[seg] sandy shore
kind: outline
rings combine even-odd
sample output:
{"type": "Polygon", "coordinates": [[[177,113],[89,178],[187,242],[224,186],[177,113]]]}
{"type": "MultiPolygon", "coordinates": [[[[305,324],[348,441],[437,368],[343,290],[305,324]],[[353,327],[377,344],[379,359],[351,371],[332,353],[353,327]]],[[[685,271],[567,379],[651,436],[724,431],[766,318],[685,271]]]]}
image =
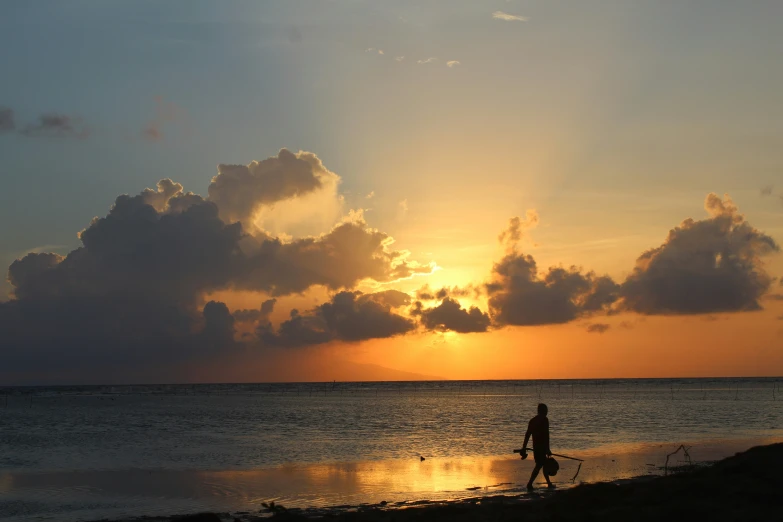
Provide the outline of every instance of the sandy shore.
{"type": "Polygon", "coordinates": [[[755,447],[709,466],[698,466],[663,477],[644,477],[616,482],[585,484],[560,491],[544,491],[534,496],[492,496],[437,503],[422,502],[402,505],[369,505],[316,510],[275,508],[257,513],[216,514],[210,513],[163,518],[144,518],[135,520],[150,522],[250,522],[269,519],[283,522],[321,519],[339,522],[396,522],[440,520],[472,521],[495,520],[556,521],[577,521],[594,520],[604,522],[639,520],[643,521],[700,520],[720,521],[749,520],[779,520],[783,514],[783,443],[755,447]]]}

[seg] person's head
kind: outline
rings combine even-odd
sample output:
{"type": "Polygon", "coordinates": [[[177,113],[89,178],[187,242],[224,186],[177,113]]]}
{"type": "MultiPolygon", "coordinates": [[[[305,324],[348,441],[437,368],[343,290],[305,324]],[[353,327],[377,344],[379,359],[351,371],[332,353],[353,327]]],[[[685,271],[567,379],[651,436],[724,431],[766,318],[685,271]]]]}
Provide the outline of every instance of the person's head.
{"type": "Polygon", "coordinates": [[[548,412],[548,409],[546,405],[547,404],[539,403],[537,408],[538,414],[542,416],[546,416],[548,412]]]}

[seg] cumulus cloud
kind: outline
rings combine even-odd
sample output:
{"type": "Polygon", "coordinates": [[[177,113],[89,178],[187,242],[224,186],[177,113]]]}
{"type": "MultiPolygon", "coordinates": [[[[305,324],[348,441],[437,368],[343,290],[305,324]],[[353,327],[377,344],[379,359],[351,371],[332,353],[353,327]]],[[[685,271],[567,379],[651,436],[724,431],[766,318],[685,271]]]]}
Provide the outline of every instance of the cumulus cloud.
{"type": "Polygon", "coordinates": [[[423,265],[409,259],[409,252],[392,248],[393,238],[368,226],[360,214],[323,234],[285,241],[262,233],[249,234],[238,221],[224,218],[221,203],[235,215],[255,204],[230,193],[231,188],[243,192],[254,190],[261,201],[270,202],[300,190],[301,179],[323,167],[312,153],[294,155],[286,151],[267,164],[254,162],[246,175],[271,180],[271,186],[260,187],[241,177],[233,184],[224,178],[212,186],[216,201],[185,191],[181,184],[166,179],[134,196],[120,195],[105,217],[96,217],[79,235],[81,246],[64,256],[53,253],[31,253],[11,264],[8,273],[12,300],[0,304],[0,368],[40,368],[47,365],[58,372],[79,369],[85,360],[97,367],[122,373],[134,367],[156,368],[220,355],[238,347],[235,339],[238,323],[254,322],[262,334],[270,336],[269,316],[276,300],[266,300],[258,310],[240,310],[230,314],[225,304],[215,301],[202,306],[204,296],[220,290],[256,290],[272,297],[301,293],[317,285],[339,292],[333,303],[319,307],[318,312],[294,316],[276,336],[285,339],[305,326],[325,320],[327,339],[358,340],[408,331],[413,323],[390,310],[409,305],[411,297],[394,289],[367,296],[345,291],[366,280],[384,283],[431,272],[435,265],[423,265]],[[300,160],[307,165],[286,165],[300,160]]]}
{"type": "Polygon", "coordinates": [[[439,305],[431,308],[423,308],[420,302],[417,302],[411,314],[420,316],[422,325],[429,330],[452,331],[461,333],[484,332],[489,328],[491,322],[488,314],[474,306],[469,309],[463,308],[459,302],[446,296],[439,305]]]}
{"type": "Polygon", "coordinates": [[[429,57],[425,59],[421,59],[416,62],[419,64],[427,64],[432,63],[438,59],[435,57],[429,57]]]}
{"type": "Polygon", "coordinates": [[[619,287],[607,276],[597,276],[592,272],[583,273],[578,267],[565,268],[552,266],[545,274],[539,274],[536,263],[532,256],[511,252],[494,265],[490,282],[486,284],[490,314],[497,325],[535,325],[565,323],[586,315],[607,310],[616,301],[619,287]]]}
{"type": "Polygon", "coordinates": [[[351,342],[402,335],[415,329],[415,324],[412,320],[394,312],[389,301],[389,294],[381,296],[345,291],[335,295],[330,302],[325,303],[304,314],[293,310],[289,319],[281,324],[277,332],[265,331],[262,336],[264,342],[276,346],[293,347],[324,343],[336,340],[351,342]]]}
{"type": "Polygon", "coordinates": [[[67,138],[86,139],[89,135],[89,130],[80,118],[54,113],[40,115],[36,123],[29,124],[20,130],[20,134],[30,137],[61,138],[67,138]]]}
{"type": "Polygon", "coordinates": [[[12,109],[5,107],[0,107],[0,134],[14,131],[15,127],[14,114],[12,109]]]}
{"type": "Polygon", "coordinates": [[[502,11],[496,11],[492,13],[493,20],[494,19],[506,21],[518,21],[525,22],[529,20],[529,18],[522,16],[509,14],[502,11]]]}
{"type": "Polygon", "coordinates": [[[360,300],[372,300],[388,308],[400,308],[411,304],[411,298],[409,294],[395,289],[391,289],[369,294],[363,294],[360,296],[360,300]]]}
{"type": "Polygon", "coordinates": [[[453,67],[461,65],[462,64],[458,61],[456,60],[450,60],[452,61],[448,61],[446,64],[449,68],[453,68],[453,67]]]}
{"type": "Polygon", "coordinates": [[[246,322],[267,324],[270,316],[278,299],[274,299],[274,298],[263,301],[259,309],[247,309],[235,310],[232,315],[239,322],[246,322]]]}
{"type": "Polygon", "coordinates": [[[395,61],[400,62],[404,61],[405,57],[406,56],[396,56],[395,59],[395,61]]]}
{"type": "Polygon", "coordinates": [[[393,239],[386,234],[368,227],[364,221],[342,223],[328,233],[318,237],[305,238],[286,243],[276,239],[265,239],[245,238],[243,245],[247,253],[241,269],[237,270],[233,282],[242,289],[263,291],[273,296],[279,296],[303,292],[312,286],[319,285],[335,290],[351,288],[363,280],[370,279],[379,282],[389,282],[408,278],[414,275],[431,273],[434,269],[433,264],[422,265],[407,259],[409,252],[390,249],[393,239]]]}
{"type": "Polygon", "coordinates": [[[595,323],[588,325],[587,329],[586,329],[588,333],[595,333],[602,334],[610,329],[610,325],[603,323],[595,323]]]}
{"type": "Polygon", "coordinates": [[[281,201],[306,195],[330,185],[335,186],[339,181],[339,176],[325,168],[320,160],[315,154],[307,152],[292,153],[286,149],[281,149],[277,156],[261,161],[254,161],[247,165],[218,165],[218,174],[213,179],[208,189],[209,199],[217,204],[222,218],[227,221],[240,221],[247,228],[251,228],[255,216],[263,207],[272,205],[281,201]]]}
{"type": "Polygon", "coordinates": [[[701,314],[719,312],[756,310],[760,308],[759,300],[772,284],[772,279],[765,271],[762,258],[780,249],[774,239],[751,226],[728,196],[722,198],[712,193],[706,197],[705,208],[709,217],[702,220],[687,219],[671,231],[663,244],[644,253],[638,258],[633,272],[622,285],[623,304],[626,309],[644,314],[701,314]]]}

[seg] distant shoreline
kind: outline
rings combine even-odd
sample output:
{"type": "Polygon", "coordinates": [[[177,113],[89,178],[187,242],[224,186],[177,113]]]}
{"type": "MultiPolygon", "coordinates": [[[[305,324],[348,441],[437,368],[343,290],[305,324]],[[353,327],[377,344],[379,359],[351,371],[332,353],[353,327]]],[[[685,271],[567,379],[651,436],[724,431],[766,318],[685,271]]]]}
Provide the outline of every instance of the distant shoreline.
{"type": "Polygon", "coordinates": [[[752,448],[708,466],[699,466],[664,477],[645,476],[626,480],[585,484],[554,492],[539,489],[533,498],[527,495],[478,497],[445,502],[423,502],[351,507],[339,506],[329,509],[287,509],[276,506],[259,513],[212,513],[167,517],[143,517],[124,521],[167,522],[255,522],[271,518],[282,522],[326,519],[337,522],[379,522],[392,520],[396,522],[448,520],[457,521],[508,520],[542,521],[548,520],[598,520],[605,522],[636,520],[648,521],[701,520],[719,521],[740,520],[766,520],[783,510],[783,497],[780,493],[783,482],[779,471],[783,468],[783,442],[752,448]]]}

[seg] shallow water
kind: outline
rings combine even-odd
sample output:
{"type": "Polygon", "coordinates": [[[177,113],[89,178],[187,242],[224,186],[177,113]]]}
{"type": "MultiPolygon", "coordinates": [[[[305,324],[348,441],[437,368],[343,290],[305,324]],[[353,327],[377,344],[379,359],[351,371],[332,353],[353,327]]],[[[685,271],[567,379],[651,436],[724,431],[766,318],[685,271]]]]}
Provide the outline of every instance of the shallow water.
{"type": "MultiPolygon", "coordinates": [[[[378,383],[14,389],[8,397],[8,407],[0,394],[0,518],[72,520],[216,510],[259,510],[261,502],[273,500],[287,506],[315,506],[455,498],[478,494],[519,491],[533,466],[509,452],[520,445],[526,424],[539,400],[549,404],[553,451],[587,458],[578,480],[610,480],[659,471],[667,454],[685,441],[693,445],[691,456],[698,461],[720,458],[762,442],[783,440],[780,379],[711,380],[378,383]]],[[[576,464],[561,459],[560,486],[568,485],[576,464]]]]}

